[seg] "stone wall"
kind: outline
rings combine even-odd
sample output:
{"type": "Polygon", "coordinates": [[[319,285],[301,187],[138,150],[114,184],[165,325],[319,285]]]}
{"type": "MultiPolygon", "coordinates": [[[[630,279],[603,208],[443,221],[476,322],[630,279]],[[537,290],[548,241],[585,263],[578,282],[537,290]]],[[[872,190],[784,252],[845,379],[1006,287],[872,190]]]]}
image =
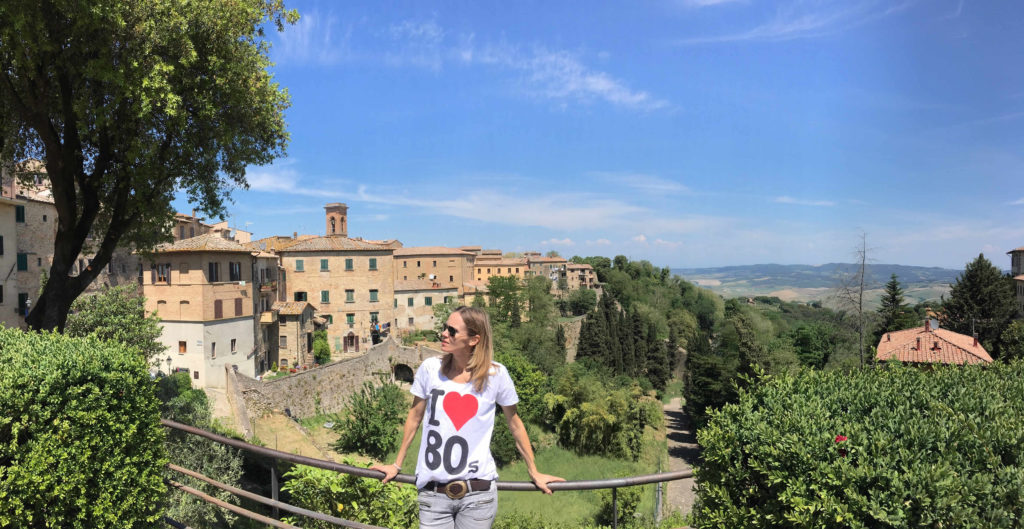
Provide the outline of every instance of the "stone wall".
{"type": "MultiPolygon", "coordinates": [[[[229,373],[229,381],[233,376],[244,402],[244,414],[259,416],[275,410],[283,411],[287,408],[294,417],[307,417],[322,413],[330,413],[342,410],[349,396],[360,389],[365,380],[374,380],[378,374],[392,375],[394,365],[405,364],[415,371],[424,359],[441,354],[440,351],[424,347],[407,347],[399,345],[393,338],[389,338],[360,357],[343,360],[267,382],[261,382],[238,373],[229,373]]],[[[229,382],[229,396],[233,383],[229,382]]]]}
{"type": "Polygon", "coordinates": [[[582,323],[584,318],[581,317],[569,322],[561,323],[566,339],[566,362],[571,363],[575,361],[576,355],[582,323]]]}
{"type": "Polygon", "coordinates": [[[236,371],[229,365],[225,365],[226,381],[226,397],[235,420],[235,425],[242,434],[247,438],[252,438],[253,431],[242,392],[240,390],[238,382],[239,377],[236,371]]]}

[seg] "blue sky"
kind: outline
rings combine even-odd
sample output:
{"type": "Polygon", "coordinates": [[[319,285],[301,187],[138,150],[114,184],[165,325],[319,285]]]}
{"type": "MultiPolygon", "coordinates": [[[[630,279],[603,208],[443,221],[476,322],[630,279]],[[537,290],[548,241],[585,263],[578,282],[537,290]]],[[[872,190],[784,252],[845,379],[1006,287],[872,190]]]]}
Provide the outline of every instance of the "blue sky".
{"type": "Polygon", "coordinates": [[[400,239],[406,246],[472,244],[509,251],[556,250],[563,255],[623,255],[671,267],[850,261],[862,230],[875,262],[960,268],[981,251],[1007,269],[1006,251],[1024,243],[1024,1],[811,0],[764,2],[753,0],[642,0],[635,2],[463,2],[456,4],[290,1],[302,20],[272,37],[275,79],[291,93],[289,155],[270,166],[249,168],[250,190],[233,192],[231,223],[260,235],[324,232],[323,204],[347,202],[351,236],[400,239]]]}

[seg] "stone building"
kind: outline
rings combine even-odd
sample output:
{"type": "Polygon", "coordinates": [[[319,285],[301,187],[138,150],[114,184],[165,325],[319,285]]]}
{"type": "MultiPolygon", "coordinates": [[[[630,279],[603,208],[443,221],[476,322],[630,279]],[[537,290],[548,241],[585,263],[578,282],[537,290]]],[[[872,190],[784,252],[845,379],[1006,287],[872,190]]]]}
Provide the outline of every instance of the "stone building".
{"type": "Polygon", "coordinates": [[[561,257],[544,257],[537,255],[527,255],[528,270],[527,271],[527,276],[538,276],[545,277],[556,283],[559,279],[566,278],[566,270],[567,260],[561,257]]]}
{"type": "Polygon", "coordinates": [[[1018,315],[1024,315],[1024,247],[1020,247],[1007,252],[1011,257],[1011,276],[1013,277],[1015,285],[1017,309],[1018,315]]]}
{"type": "Polygon", "coordinates": [[[277,302],[271,307],[277,316],[278,324],[277,365],[282,368],[312,365],[314,360],[313,353],[313,333],[315,329],[314,315],[315,309],[309,302],[277,302]]]}
{"type": "Polygon", "coordinates": [[[412,280],[395,280],[394,295],[394,325],[397,330],[425,330],[434,328],[433,305],[461,299],[458,289],[453,286],[444,286],[428,279],[416,279],[412,280]]]}
{"type": "Polygon", "coordinates": [[[568,263],[566,266],[566,275],[567,285],[570,290],[580,289],[578,288],[600,289],[595,271],[590,264],[568,263]]]}
{"type": "Polygon", "coordinates": [[[435,246],[431,247],[404,247],[394,250],[394,282],[424,280],[444,288],[456,288],[461,295],[465,281],[473,280],[473,263],[475,258],[474,254],[458,249],[435,246]]]}
{"type": "Polygon", "coordinates": [[[224,365],[233,365],[242,373],[252,377],[267,370],[272,360],[273,350],[268,350],[267,343],[277,341],[276,321],[265,323],[258,316],[263,298],[274,297],[276,287],[260,278],[260,270],[277,270],[276,255],[255,252],[240,244],[211,233],[158,246],[143,278],[143,293],[146,298],[146,311],[159,315],[163,329],[160,340],[167,348],[168,370],[184,368],[192,374],[193,384],[202,387],[224,387],[224,365]]]}
{"type": "Polygon", "coordinates": [[[21,255],[17,250],[17,242],[16,217],[21,210],[23,216],[23,202],[5,196],[0,198],[0,254],[0,298],[0,322],[6,327],[18,327],[22,324],[24,316],[24,310],[19,308],[19,296],[20,292],[17,278],[18,274],[17,269],[21,261],[21,255]]]}
{"type": "Polygon", "coordinates": [[[478,282],[482,282],[486,283],[490,277],[496,277],[513,276],[519,279],[524,279],[527,275],[529,268],[528,261],[524,258],[502,258],[498,259],[488,258],[482,256],[477,258],[474,264],[474,275],[473,279],[478,282]]]}
{"type": "Polygon", "coordinates": [[[375,322],[393,322],[394,281],[393,252],[402,246],[397,240],[374,241],[347,237],[347,207],[343,204],[327,204],[326,209],[326,236],[302,238],[290,244],[281,245],[278,250],[283,270],[283,280],[287,290],[287,299],[291,301],[307,301],[313,304],[319,316],[327,321],[328,341],[334,353],[358,352],[366,349],[370,343],[371,325],[375,322]]]}
{"type": "Polygon", "coordinates": [[[171,230],[174,242],[210,233],[214,233],[221,237],[233,240],[240,243],[248,243],[252,241],[252,233],[247,231],[229,227],[229,223],[225,220],[214,224],[206,224],[202,218],[196,216],[194,209],[191,214],[176,213],[171,230]]]}

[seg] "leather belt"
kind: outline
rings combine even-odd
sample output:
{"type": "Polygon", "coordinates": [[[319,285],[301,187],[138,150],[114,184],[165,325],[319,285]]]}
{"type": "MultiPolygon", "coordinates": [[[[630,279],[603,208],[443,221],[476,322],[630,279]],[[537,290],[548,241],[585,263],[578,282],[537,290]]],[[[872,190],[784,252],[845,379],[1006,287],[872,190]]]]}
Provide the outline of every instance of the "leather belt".
{"type": "Polygon", "coordinates": [[[465,480],[453,481],[446,484],[430,481],[424,487],[423,489],[446,494],[450,499],[461,499],[467,493],[471,491],[476,492],[489,490],[491,486],[491,480],[475,479],[465,480]]]}

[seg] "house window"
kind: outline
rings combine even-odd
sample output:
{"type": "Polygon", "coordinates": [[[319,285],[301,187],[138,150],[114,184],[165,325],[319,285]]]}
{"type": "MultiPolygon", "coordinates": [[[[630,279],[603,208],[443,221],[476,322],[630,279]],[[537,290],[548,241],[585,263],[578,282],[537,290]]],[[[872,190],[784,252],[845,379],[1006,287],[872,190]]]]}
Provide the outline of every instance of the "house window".
{"type": "Polygon", "coordinates": [[[216,342],[211,342],[211,358],[216,358],[216,342]]]}
{"type": "Polygon", "coordinates": [[[449,304],[451,301],[452,297],[450,296],[444,296],[443,301],[445,304],[449,304]]]}
{"type": "Polygon", "coordinates": [[[170,282],[171,263],[166,263],[162,264],[157,264],[157,282],[171,283],[170,282]]]}
{"type": "Polygon", "coordinates": [[[416,265],[418,267],[422,266],[421,265],[421,261],[417,260],[416,265]]]}
{"type": "Polygon", "coordinates": [[[437,261],[435,260],[432,261],[432,266],[435,267],[437,266],[437,261]]]}
{"type": "Polygon", "coordinates": [[[378,302],[378,290],[374,289],[369,290],[370,302],[378,302]]]}
{"type": "Polygon", "coordinates": [[[281,337],[280,335],[280,340],[279,347],[282,349],[287,349],[287,336],[283,335],[281,337]]]}
{"type": "Polygon", "coordinates": [[[323,316],[328,324],[333,324],[333,315],[327,314],[323,316]]]}
{"type": "Polygon", "coordinates": [[[18,309],[20,314],[25,315],[28,309],[28,293],[18,293],[18,309]]]}
{"type": "Polygon", "coordinates": [[[355,302],[354,295],[354,290],[348,289],[349,290],[345,290],[346,299],[346,303],[353,303],[355,302]]]}
{"type": "Polygon", "coordinates": [[[235,353],[236,351],[236,340],[237,339],[233,338],[230,341],[230,349],[231,353],[235,353]]]}
{"type": "Polygon", "coordinates": [[[296,259],[295,262],[295,271],[299,272],[304,271],[304,264],[302,259],[296,259]]]}
{"type": "Polygon", "coordinates": [[[321,294],[321,298],[320,299],[321,303],[330,303],[329,295],[329,291],[327,290],[322,290],[320,294],[321,294]]]}
{"type": "Polygon", "coordinates": [[[15,206],[15,210],[16,222],[21,223],[26,222],[25,217],[25,207],[20,205],[15,206]]]}
{"type": "Polygon", "coordinates": [[[372,270],[377,270],[377,259],[375,258],[369,258],[369,270],[374,271],[372,270]]]}
{"type": "Polygon", "coordinates": [[[0,284],[0,304],[4,303],[3,302],[3,286],[4,285],[0,284]]]}
{"type": "Polygon", "coordinates": [[[407,268],[408,261],[407,263],[407,261],[403,261],[403,268],[407,268]]]}
{"type": "Polygon", "coordinates": [[[371,312],[369,313],[370,317],[370,321],[376,324],[379,320],[379,312],[371,312]]]}
{"type": "Polygon", "coordinates": [[[409,307],[413,307],[414,305],[414,298],[410,296],[407,301],[407,306],[409,307]]]}
{"type": "Polygon", "coordinates": [[[454,278],[451,274],[449,277],[449,282],[454,282],[454,278]]]}
{"type": "Polygon", "coordinates": [[[185,239],[185,228],[184,226],[180,226],[179,229],[179,239],[185,239]]]}
{"type": "Polygon", "coordinates": [[[17,271],[28,271],[28,257],[26,253],[17,253],[17,271]]]}
{"type": "Polygon", "coordinates": [[[243,313],[243,298],[235,298],[234,303],[235,312],[235,316],[241,316],[243,313]]]}
{"type": "Polygon", "coordinates": [[[323,271],[328,271],[329,269],[329,260],[327,259],[320,259],[320,270],[323,271]]]}
{"type": "Polygon", "coordinates": [[[229,281],[236,282],[241,281],[241,262],[229,262],[229,281]]]}
{"type": "Polygon", "coordinates": [[[430,296],[426,296],[424,302],[425,300],[425,306],[432,306],[432,297],[430,296]]]}
{"type": "Polygon", "coordinates": [[[199,378],[199,371],[193,371],[193,378],[194,380],[198,380],[199,378]]]}
{"type": "Polygon", "coordinates": [[[397,308],[398,304],[397,298],[395,298],[394,301],[394,308],[397,308]]]}
{"type": "Polygon", "coordinates": [[[178,341],[178,350],[179,354],[185,354],[187,351],[187,342],[185,341],[178,341]]]}
{"type": "Polygon", "coordinates": [[[3,236],[0,236],[0,255],[3,255],[4,251],[3,250],[3,236]]]}
{"type": "Polygon", "coordinates": [[[348,271],[352,271],[354,268],[353,259],[351,258],[346,258],[345,261],[345,270],[348,271]]]}
{"type": "Polygon", "coordinates": [[[298,291],[294,293],[294,301],[303,302],[307,301],[307,293],[303,291],[298,291]]]}
{"type": "Polygon", "coordinates": [[[214,300],[214,318],[219,319],[223,317],[223,304],[222,300],[214,300]]]}
{"type": "Polygon", "coordinates": [[[520,269],[517,267],[515,270],[517,274],[520,272],[520,269]]]}
{"type": "Polygon", "coordinates": [[[411,327],[415,326],[414,325],[414,317],[409,317],[408,320],[408,325],[411,327]]]}
{"type": "Polygon", "coordinates": [[[353,313],[349,313],[347,314],[346,315],[346,322],[349,326],[354,325],[355,321],[355,314],[353,313]]]}
{"type": "Polygon", "coordinates": [[[491,274],[491,269],[489,268],[487,268],[487,274],[491,274]]]}
{"type": "Polygon", "coordinates": [[[219,282],[219,263],[215,262],[208,262],[208,281],[212,283],[215,282],[219,282]]]}

